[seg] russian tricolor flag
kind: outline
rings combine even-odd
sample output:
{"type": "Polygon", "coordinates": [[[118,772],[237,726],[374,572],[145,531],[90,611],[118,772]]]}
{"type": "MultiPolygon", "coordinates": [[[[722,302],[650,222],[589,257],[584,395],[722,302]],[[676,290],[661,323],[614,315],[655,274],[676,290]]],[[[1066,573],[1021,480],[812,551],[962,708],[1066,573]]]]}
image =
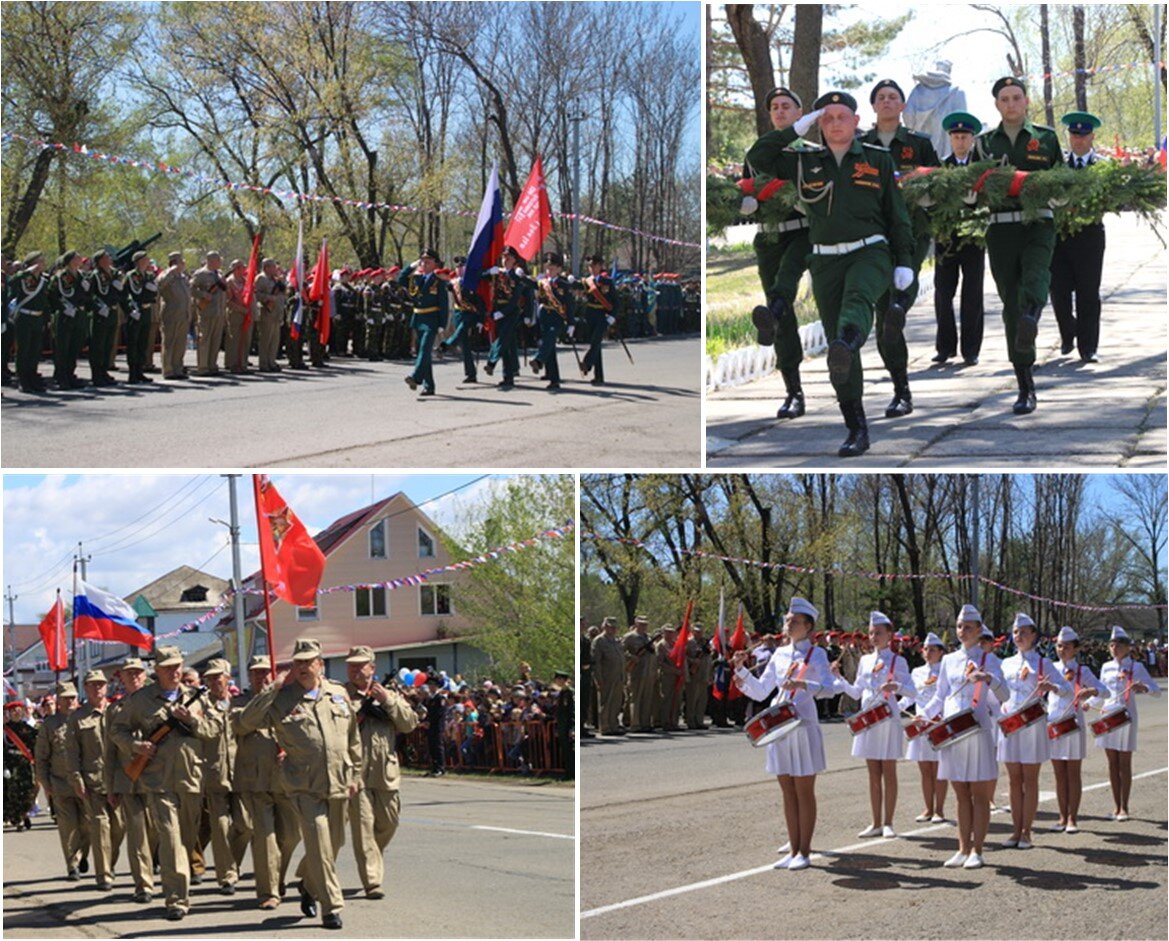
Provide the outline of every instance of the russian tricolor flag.
{"type": "Polygon", "coordinates": [[[480,208],[461,283],[463,293],[477,292],[484,302],[488,313],[486,323],[489,334],[494,332],[494,323],[490,315],[492,295],[491,282],[481,280],[484,269],[497,265],[505,246],[502,216],[502,202],[498,174],[498,163],[495,163],[480,208]]]}
{"type": "Polygon", "coordinates": [[[149,651],[153,645],[153,637],[150,631],[137,623],[137,615],[133,608],[124,600],[83,581],[78,581],[78,588],[73,601],[73,633],[75,638],[87,638],[102,641],[123,643],[149,651]]]}

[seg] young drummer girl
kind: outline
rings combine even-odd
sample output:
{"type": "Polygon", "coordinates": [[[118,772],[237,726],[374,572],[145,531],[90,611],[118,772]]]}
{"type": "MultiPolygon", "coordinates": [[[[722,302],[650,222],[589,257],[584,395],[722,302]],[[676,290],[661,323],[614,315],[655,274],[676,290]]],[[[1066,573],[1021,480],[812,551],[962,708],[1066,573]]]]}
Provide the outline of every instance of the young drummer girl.
{"type": "Polygon", "coordinates": [[[892,824],[898,793],[896,763],[902,756],[905,737],[899,718],[898,694],[913,697],[914,689],[907,662],[892,650],[893,624],[881,611],[872,611],[868,631],[873,651],[861,657],[854,684],[841,677],[839,663],[831,664],[836,686],[860,701],[860,715],[883,705],[888,707],[889,716],[854,734],[851,756],[866,759],[872,823],[857,835],[861,837],[879,836],[896,837],[892,824]]]}
{"type": "Polygon", "coordinates": [[[767,746],[766,771],[776,775],[781,790],[791,852],[780,859],[774,868],[796,870],[809,868],[810,847],[817,814],[815,791],[816,775],[826,769],[825,753],[814,698],[816,693],[832,683],[826,652],[810,641],[818,614],[815,607],[802,598],[793,598],[783,623],[790,642],[776,649],[759,679],[746,670],[747,651],[737,651],[733,660],[736,684],[750,697],[762,702],[775,690],[774,704],[790,699],[801,721],[793,732],[767,746]]]}
{"type": "MultiPolygon", "coordinates": [[[[923,731],[909,742],[906,756],[908,760],[916,762],[919,768],[924,806],[923,812],[915,818],[916,822],[944,822],[944,805],[947,789],[947,781],[938,779],[938,754],[931,744],[927,735],[923,731]]],[[[913,697],[903,697],[899,703],[905,710],[914,705],[917,717],[924,717],[924,707],[931,699],[935,690],[945,647],[938,635],[930,631],[924,642],[923,653],[926,663],[914,669],[910,674],[914,689],[913,697]]]]}
{"type": "Polygon", "coordinates": [[[1070,626],[1061,627],[1057,637],[1056,648],[1060,668],[1069,686],[1066,691],[1054,691],[1048,694],[1048,721],[1049,753],[1053,768],[1060,819],[1053,829],[1071,834],[1078,833],[1077,818],[1082,795],[1081,768],[1085,750],[1085,732],[1083,710],[1085,701],[1102,692],[1099,682],[1090,669],[1077,661],[1079,643],[1077,634],[1070,626]]]}

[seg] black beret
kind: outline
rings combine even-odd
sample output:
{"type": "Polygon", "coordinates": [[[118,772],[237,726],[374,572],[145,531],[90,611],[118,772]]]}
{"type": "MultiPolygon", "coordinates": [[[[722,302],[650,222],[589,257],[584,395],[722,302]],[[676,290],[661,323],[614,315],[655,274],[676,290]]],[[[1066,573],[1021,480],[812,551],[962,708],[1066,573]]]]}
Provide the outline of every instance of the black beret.
{"type": "Polygon", "coordinates": [[[544,264],[550,264],[563,267],[564,263],[563,255],[559,252],[553,251],[545,252],[542,259],[544,264]]]}
{"type": "Polygon", "coordinates": [[[884,88],[893,88],[898,92],[903,102],[907,99],[902,88],[895,80],[889,79],[883,79],[876,84],[873,88],[870,95],[870,105],[874,104],[877,93],[884,88]]]}
{"type": "Polygon", "coordinates": [[[1019,87],[1026,96],[1027,90],[1025,85],[1020,79],[1010,76],[1006,76],[996,81],[992,88],[992,95],[996,98],[1000,91],[1005,87],[1019,87]]]}
{"type": "Polygon", "coordinates": [[[504,254],[510,255],[522,264],[526,263],[526,260],[515,247],[511,245],[507,245],[504,250],[504,254]]]}
{"type": "Polygon", "coordinates": [[[586,261],[589,264],[595,264],[604,265],[604,260],[602,256],[598,254],[589,255],[586,261]]]}

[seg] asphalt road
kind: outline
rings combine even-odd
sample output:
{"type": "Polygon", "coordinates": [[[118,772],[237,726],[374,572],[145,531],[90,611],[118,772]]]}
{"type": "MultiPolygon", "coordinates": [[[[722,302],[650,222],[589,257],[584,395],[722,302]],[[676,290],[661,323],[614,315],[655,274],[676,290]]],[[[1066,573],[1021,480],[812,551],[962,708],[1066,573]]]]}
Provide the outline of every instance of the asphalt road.
{"type": "MultiPolygon", "coordinates": [[[[293,888],[275,912],[258,911],[251,880],[249,852],[236,896],[220,896],[213,879],[193,888],[191,913],[180,924],[166,921],[160,900],[142,906],[129,900],[133,888],[124,859],[119,863],[114,892],[105,894],[93,890],[92,873],[77,885],[66,882],[56,831],[47,817],[37,818],[31,832],[4,832],[4,937],[17,938],[192,937],[316,937],[389,938],[507,937],[569,938],[574,935],[575,877],[574,790],[561,784],[525,785],[462,780],[450,776],[437,780],[409,777],[404,780],[402,823],[387,853],[386,899],[374,901],[364,899],[348,839],[337,860],[346,899],[342,932],[324,932],[318,919],[302,918],[293,888]]],[[[303,851],[298,849],[291,873],[303,851]]]]}
{"type": "MultiPolygon", "coordinates": [[[[947,870],[940,866],[957,848],[952,824],[914,824],[922,800],[916,766],[899,763],[898,839],[859,840],[855,834],[869,823],[865,764],[849,756],[850,735],[842,722],[824,724],[828,769],[817,781],[818,818],[812,868],[799,872],[774,871],[775,847],[784,838],[778,786],[763,770],[764,757],[736,730],[585,740],[581,752],[581,939],[639,938],[1164,939],[1167,935],[1166,899],[1167,703],[1164,698],[1141,697],[1140,749],[1134,757],[1133,820],[1122,824],[1106,819],[1112,808],[1103,751],[1091,749],[1083,769],[1085,789],[1078,835],[1045,831],[1054,818],[1054,784],[1048,763],[1042,770],[1034,849],[1023,851],[996,848],[1010,833],[1009,812],[993,814],[983,870],[947,870]]],[[[1005,768],[997,786],[998,804],[1007,806],[1005,768]]],[[[947,799],[947,816],[953,816],[953,797],[947,799]]]]}
{"type": "MultiPolygon", "coordinates": [[[[500,390],[480,369],[479,384],[462,384],[462,363],[451,356],[435,364],[437,395],[422,399],[403,384],[412,364],[337,358],[324,370],[200,378],[35,396],[3,388],[0,456],[6,469],[44,467],[443,467],[546,468],[693,467],[701,463],[700,340],[694,336],[628,342],[635,364],[631,365],[618,344],[605,343],[606,386],[596,388],[580,378],[570,348],[558,351],[564,386],[554,394],[527,368],[513,390],[500,390]]],[[[187,352],[187,366],[193,371],[195,353],[187,352]]],[[[88,379],[88,365],[79,365],[78,375],[88,379]]],[[[45,362],[40,373],[51,375],[51,364],[45,362]]]]}
{"type": "Polygon", "coordinates": [[[1108,467],[1163,470],[1166,463],[1166,249],[1149,228],[1130,215],[1108,217],[1099,363],[1083,364],[1077,354],[1061,355],[1059,333],[1049,303],[1040,320],[1035,377],[1039,405],[1032,415],[1014,416],[1011,410],[1018,387],[1007,356],[999,300],[988,268],[984,281],[985,328],[979,366],[961,367],[959,358],[942,368],[933,364],[936,324],[932,299],[920,301],[908,313],[909,377],[916,411],[906,417],[886,419],[883,412],[892,396],[892,385],[871,337],[861,351],[865,375],[865,406],[873,448],[860,458],[838,459],[835,452],[847,435],[829,382],[824,354],[805,360],[801,370],[808,414],[793,421],[777,421],[774,415],[785,394],[780,373],[706,396],[708,466],[715,469],[756,467],[864,470],[882,466],[913,470],[1059,467],[1066,470],[1108,467]]]}

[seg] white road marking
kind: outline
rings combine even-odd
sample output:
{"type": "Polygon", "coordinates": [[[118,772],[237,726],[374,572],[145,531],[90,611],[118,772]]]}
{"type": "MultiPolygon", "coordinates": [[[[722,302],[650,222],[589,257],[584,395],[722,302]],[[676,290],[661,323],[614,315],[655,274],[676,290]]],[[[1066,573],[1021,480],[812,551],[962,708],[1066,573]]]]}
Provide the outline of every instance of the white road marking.
{"type": "Polygon", "coordinates": [[[540,831],[536,831],[479,825],[472,825],[470,829],[536,836],[561,839],[572,840],[576,839],[575,835],[570,835],[540,831]]]}
{"type": "MultiPolygon", "coordinates": [[[[591,918],[614,911],[632,907],[734,881],[774,870],[774,862],[761,866],[673,888],[584,911],[580,915],[581,919],[591,918]]],[[[810,858],[816,859],[843,854],[889,842],[897,838],[875,838],[821,853],[813,853],[810,858]]],[[[913,836],[951,827],[953,823],[941,823],[906,832],[898,836],[913,836]]],[[[1169,770],[1169,766],[1163,768],[1134,775],[1132,780],[1164,774],[1169,770]]],[[[1084,792],[1110,787],[1108,780],[1083,787],[1084,792]]],[[[1041,792],[1041,801],[1055,796],[1052,792],[1041,792]],[[1042,796],[1049,793],[1049,797],[1042,796]]]]}

